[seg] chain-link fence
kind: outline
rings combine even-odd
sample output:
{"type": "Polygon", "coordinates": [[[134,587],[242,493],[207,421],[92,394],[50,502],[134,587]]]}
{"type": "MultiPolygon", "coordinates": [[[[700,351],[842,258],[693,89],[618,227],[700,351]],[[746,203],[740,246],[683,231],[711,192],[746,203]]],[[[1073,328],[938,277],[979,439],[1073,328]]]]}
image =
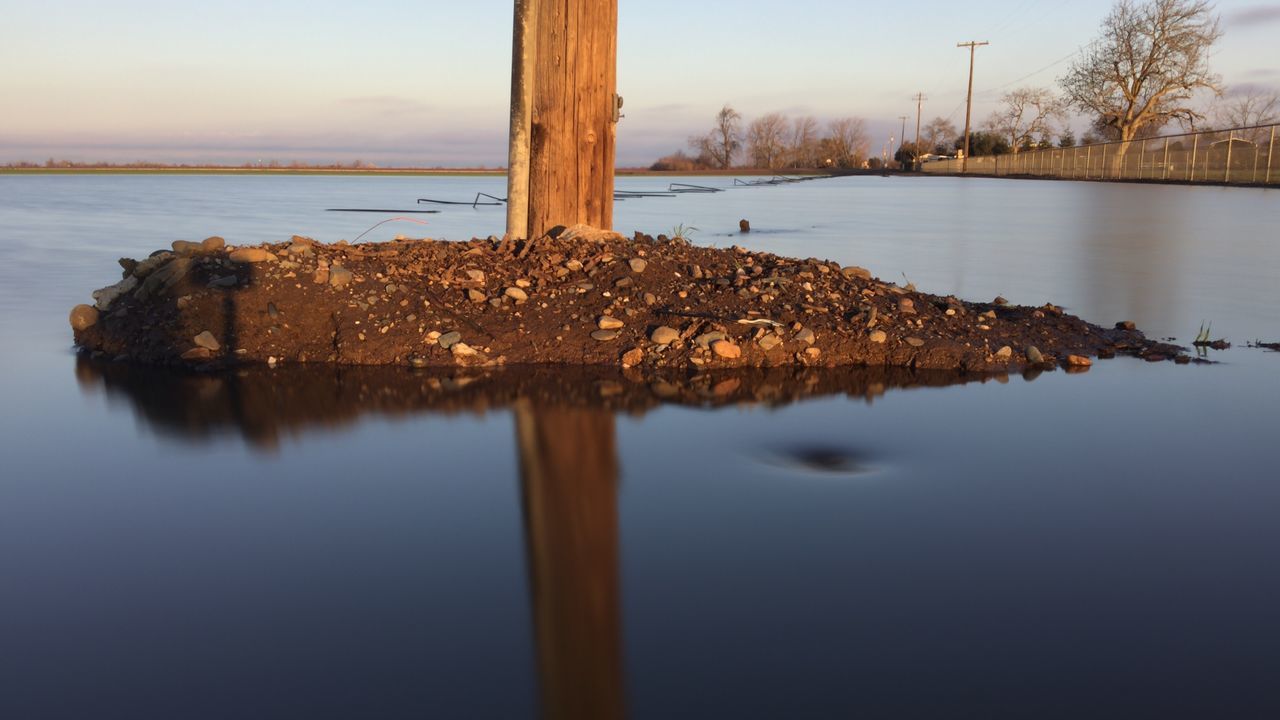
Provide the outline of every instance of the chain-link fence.
{"type": "Polygon", "coordinates": [[[1067,148],[1046,148],[1003,155],[971,157],[966,164],[960,159],[939,160],[922,163],[921,171],[934,174],[967,174],[1009,176],[1039,176],[1069,179],[1128,180],[1223,183],[1249,185],[1280,185],[1280,148],[1277,137],[1280,124],[1209,131],[1067,148]]]}

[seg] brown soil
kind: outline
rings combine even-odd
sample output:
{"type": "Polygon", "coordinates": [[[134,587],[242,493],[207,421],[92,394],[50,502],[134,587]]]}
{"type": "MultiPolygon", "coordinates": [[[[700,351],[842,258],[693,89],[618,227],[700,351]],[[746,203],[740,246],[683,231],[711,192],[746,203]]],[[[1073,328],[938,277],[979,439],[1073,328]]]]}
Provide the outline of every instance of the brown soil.
{"type": "Polygon", "coordinates": [[[747,250],[695,247],[683,241],[637,234],[634,239],[574,227],[556,237],[533,242],[404,240],[389,243],[321,245],[305,238],[253,248],[227,249],[217,237],[201,243],[183,243],[140,262],[122,259],[125,280],[96,294],[98,307],[77,306],[71,318],[78,346],[101,357],[152,364],[179,364],[208,369],[238,364],[319,363],[429,367],[517,364],[605,365],[654,369],[750,366],[889,366],[988,372],[1057,364],[1082,367],[1090,356],[1137,355],[1153,360],[1183,358],[1178,347],[1153,343],[1126,322],[1106,330],[1050,306],[1024,307],[930,295],[874,279],[867,271],[816,259],[795,259],[747,250]],[[1043,356],[1039,364],[1027,357],[1032,346],[1043,356]]]}

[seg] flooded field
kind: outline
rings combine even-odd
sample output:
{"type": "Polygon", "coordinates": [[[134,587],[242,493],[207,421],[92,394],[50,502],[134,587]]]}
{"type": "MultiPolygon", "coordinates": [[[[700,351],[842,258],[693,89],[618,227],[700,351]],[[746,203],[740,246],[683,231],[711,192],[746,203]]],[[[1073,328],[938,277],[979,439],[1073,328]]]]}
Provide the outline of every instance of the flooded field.
{"type": "MultiPolygon", "coordinates": [[[[1149,335],[1189,344],[1203,323],[1233,347],[1207,353],[1211,366],[1102,360],[1087,373],[981,378],[875,370],[661,377],[639,384],[617,371],[512,370],[495,376],[303,367],[203,378],[90,362],[72,353],[66,311],[118,277],[117,259],[216,234],[235,244],[285,240],[295,232],[326,242],[354,238],[393,214],[329,213],[326,208],[427,209],[416,198],[470,201],[479,192],[503,195],[502,178],[0,176],[0,417],[6,470],[0,478],[0,639],[0,713],[7,717],[762,717],[1260,717],[1278,714],[1280,493],[1276,449],[1280,354],[1247,343],[1280,340],[1280,196],[1268,190],[937,178],[850,178],[736,189],[727,178],[619,178],[619,190],[662,191],[673,181],[726,187],[725,193],[627,199],[617,205],[617,229],[661,233],[692,225],[694,242],[834,259],[938,294],[1037,305],[1051,301],[1094,323],[1132,320],[1149,335]]],[[[366,240],[405,235],[460,239],[502,233],[503,208],[444,206],[441,213],[378,226],[366,240]]]]}

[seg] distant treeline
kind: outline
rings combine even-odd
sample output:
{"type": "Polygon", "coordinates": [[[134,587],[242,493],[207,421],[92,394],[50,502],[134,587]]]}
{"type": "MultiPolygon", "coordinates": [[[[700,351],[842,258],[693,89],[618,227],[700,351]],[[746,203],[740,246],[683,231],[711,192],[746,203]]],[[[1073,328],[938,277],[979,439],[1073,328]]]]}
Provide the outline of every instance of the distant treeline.
{"type": "Polygon", "coordinates": [[[19,161],[2,164],[0,168],[11,170],[233,170],[362,171],[383,171],[426,170],[448,172],[485,172],[495,170],[484,166],[465,168],[448,168],[413,166],[381,167],[373,163],[361,160],[329,163],[310,163],[302,161],[281,161],[275,160],[243,163],[238,165],[209,163],[171,163],[140,161],[124,163],[112,162],[84,162],[50,158],[42,163],[19,161]]]}

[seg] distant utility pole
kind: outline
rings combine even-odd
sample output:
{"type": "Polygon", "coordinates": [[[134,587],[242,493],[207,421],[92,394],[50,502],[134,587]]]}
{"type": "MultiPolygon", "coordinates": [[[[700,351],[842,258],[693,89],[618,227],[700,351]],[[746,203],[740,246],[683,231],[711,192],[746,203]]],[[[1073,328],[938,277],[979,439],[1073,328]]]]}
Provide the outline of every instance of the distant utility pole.
{"type": "Polygon", "coordinates": [[[957,47],[968,47],[971,53],[967,100],[966,105],[966,116],[964,138],[964,155],[961,169],[962,173],[967,172],[967,164],[970,153],[971,112],[972,104],[974,60],[976,47],[989,45],[988,41],[968,41],[970,42],[957,43],[957,47]]]}
{"type": "MultiPolygon", "coordinates": [[[[904,115],[897,118],[902,121],[902,125],[899,137],[898,149],[901,150],[901,146],[905,140],[905,124],[909,117],[909,116],[904,115]]],[[[896,158],[896,152],[895,155],[896,158]]]]}
{"type": "MultiPolygon", "coordinates": [[[[916,129],[914,147],[914,160],[918,163],[920,155],[920,131],[922,104],[926,97],[923,93],[918,93],[914,98],[917,102],[916,129]]],[[[914,162],[913,167],[914,170],[914,162]]]]}

